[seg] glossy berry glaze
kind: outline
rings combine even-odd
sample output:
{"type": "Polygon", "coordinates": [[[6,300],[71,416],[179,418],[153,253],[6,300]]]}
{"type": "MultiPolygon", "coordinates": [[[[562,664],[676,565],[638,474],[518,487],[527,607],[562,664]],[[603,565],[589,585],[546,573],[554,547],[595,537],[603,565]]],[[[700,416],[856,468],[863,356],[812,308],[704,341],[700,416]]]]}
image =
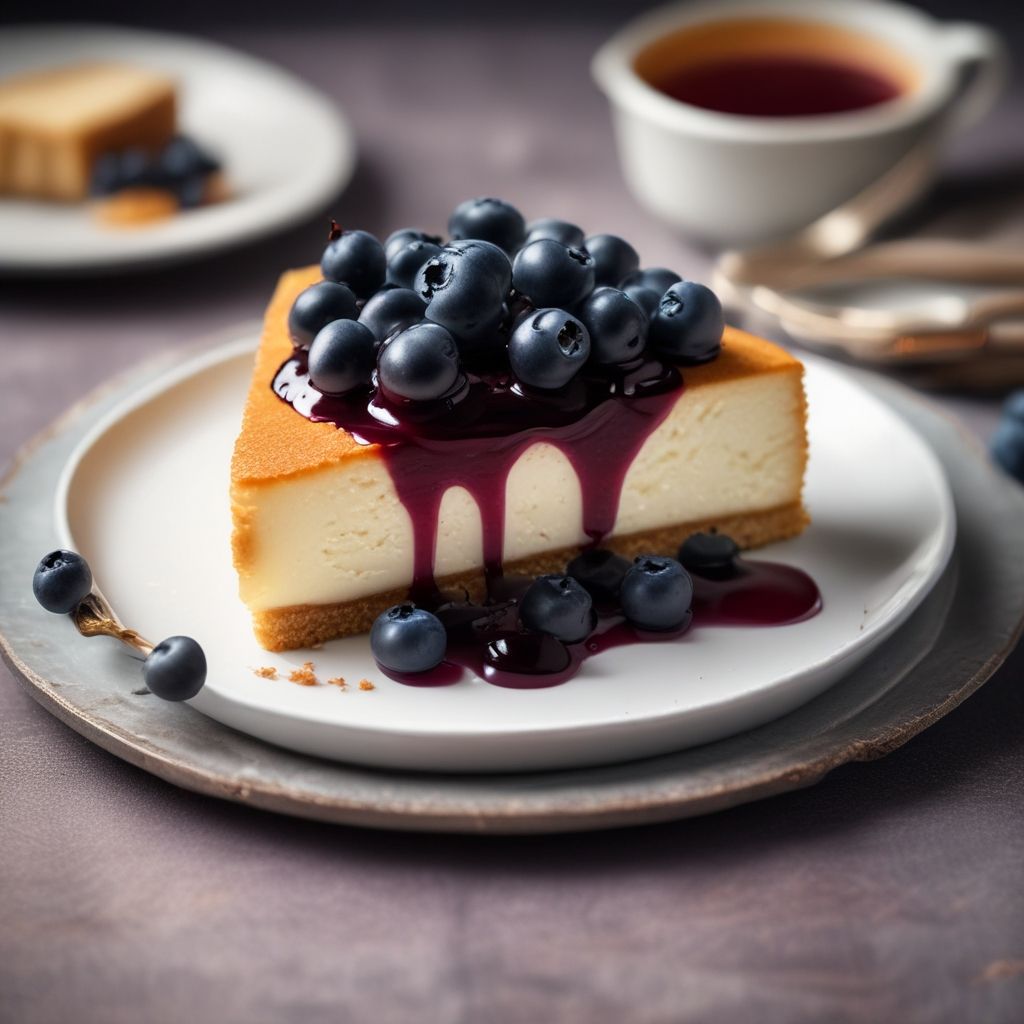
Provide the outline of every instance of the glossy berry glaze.
{"type": "MultiPolygon", "coordinates": [[[[447,659],[433,671],[409,676],[388,672],[396,680],[426,687],[457,682],[465,668],[496,685],[521,688],[551,687],[572,677],[588,657],[621,644],[672,639],[687,631],[690,621],[672,633],[645,633],[630,626],[616,608],[596,609],[594,632],[582,643],[567,644],[547,635],[525,631],[518,623],[517,600],[531,580],[502,575],[506,482],[513,465],[527,448],[539,441],[558,447],[573,467],[581,487],[584,532],[596,545],[613,530],[625,475],[647,438],[665,419],[684,387],[676,368],[650,358],[616,371],[583,372],[556,394],[527,391],[506,373],[467,375],[450,398],[430,406],[390,403],[378,391],[337,397],[323,395],[308,380],[305,352],[298,351],[281,366],[272,384],[274,392],[308,420],[335,423],[361,443],[379,445],[399,497],[413,524],[414,572],[411,599],[439,616],[448,631],[447,659]],[[449,487],[464,487],[476,501],[481,514],[487,597],[482,604],[468,604],[464,595],[443,594],[434,583],[433,564],[441,499],[449,487]]],[[[700,625],[778,625],[796,622],[813,615],[822,605],[817,587],[806,574],[790,567],[742,560],[728,580],[695,579],[692,621],[700,625]]]]}

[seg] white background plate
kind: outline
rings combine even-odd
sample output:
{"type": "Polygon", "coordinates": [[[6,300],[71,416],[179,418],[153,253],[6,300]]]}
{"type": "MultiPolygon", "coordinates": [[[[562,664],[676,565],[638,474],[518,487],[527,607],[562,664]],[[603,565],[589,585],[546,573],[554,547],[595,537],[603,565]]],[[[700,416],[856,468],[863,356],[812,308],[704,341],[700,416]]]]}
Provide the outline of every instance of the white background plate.
{"type": "Polygon", "coordinates": [[[820,585],[826,606],[820,615],[796,626],[768,629],[698,629],[681,641],[621,648],[594,658],[569,684],[545,690],[506,690],[469,678],[449,688],[408,688],[383,677],[373,664],[365,636],[334,642],[320,650],[268,655],[253,640],[246,611],[237,598],[229,551],[228,464],[251,367],[252,337],[192,359],[111,413],[83,441],[69,462],[57,498],[57,531],[87,556],[106,595],[129,625],[155,640],[173,632],[194,635],[205,646],[210,665],[209,681],[192,705],[223,723],[301,752],[386,767],[465,771],[536,769],[614,762],[708,742],[770,720],[801,704],[837,680],[897,627],[933,586],[950,555],[955,527],[951,498],[941,469],[928,448],[902,420],[840,373],[815,359],[806,361],[812,452],[805,495],[815,522],[802,537],[758,552],[807,570],[820,585]],[[370,678],[378,687],[371,693],[257,679],[251,668],[270,664],[286,672],[311,658],[320,677],[370,678]]]}
{"type": "Polygon", "coordinates": [[[0,77],[87,60],[117,60],[165,72],[179,82],[179,118],[182,130],[193,135],[221,159],[233,194],[230,200],[194,210],[144,228],[125,230],[103,228],[95,219],[88,204],[64,204],[0,198],[0,268],[9,271],[96,271],[168,262],[211,252],[278,231],[319,211],[349,181],[355,164],[355,144],[346,120],[328,99],[291,75],[260,60],[208,42],[177,35],[95,26],[5,28],[0,34],[0,77]]]}

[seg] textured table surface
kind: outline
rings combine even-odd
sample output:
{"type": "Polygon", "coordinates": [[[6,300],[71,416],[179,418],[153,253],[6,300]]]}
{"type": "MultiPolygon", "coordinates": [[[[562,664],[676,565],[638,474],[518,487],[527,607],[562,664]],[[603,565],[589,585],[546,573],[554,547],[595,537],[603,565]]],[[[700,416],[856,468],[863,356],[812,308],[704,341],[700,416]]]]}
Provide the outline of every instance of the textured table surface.
{"type": "MultiPolygon", "coordinates": [[[[279,818],[179,791],[95,748],[50,716],[0,667],[0,1020],[101,1022],[540,1021],[1015,1021],[1024,1018],[1024,652],[1019,651],[979,693],[946,719],[882,761],[840,769],[817,787],[703,819],[621,832],[532,839],[486,839],[374,833],[279,818]]],[[[441,226],[441,213],[471,194],[504,194],[533,216],[554,213],[633,238],[648,264],[666,263],[697,276],[707,261],[642,212],[622,190],[604,110],[585,73],[601,29],[464,29],[458,31],[233,31],[218,36],[302,73],[347,106],[364,148],[357,179],[332,210],[341,222],[382,231],[407,223],[441,226]]],[[[279,269],[312,260],[324,237],[318,221],[237,254],[143,277],[91,281],[0,282],[0,344],[7,383],[0,402],[0,462],[83,392],[137,359],[259,314],[279,269]]],[[[950,155],[949,191],[1021,177],[1023,97],[1019,91],[950,155]]],[[[984,439],[994,426],[997,402],[945,396],[941,402],[984,439]]]]}

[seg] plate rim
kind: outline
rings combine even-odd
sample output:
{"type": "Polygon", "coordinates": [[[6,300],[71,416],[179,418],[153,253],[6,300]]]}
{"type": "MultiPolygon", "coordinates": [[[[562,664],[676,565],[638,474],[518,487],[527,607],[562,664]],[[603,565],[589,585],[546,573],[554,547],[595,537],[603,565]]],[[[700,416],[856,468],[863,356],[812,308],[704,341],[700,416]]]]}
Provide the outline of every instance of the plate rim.
{"type": "MultiPolygon", "coordinates": [[[[691,787],[688,773],[660,777],[652,768],[628,793],[605,793],[607,770],[598,769],[526,774],[520,786],[516,774],[476,778],[485,794],[462,793],[464,778],[432,777],[431,797],[411,799],[401,794],[407,774],[329,764],[332,773],[347,768],[349,794],[327,796],[313,787],[274,785],[238,771],[228,772],[190,763],[144,737],[132,735],[113,722],[74,705],[22,657],[5,621],[0,620],[0,655],[33,697],[63,722],[108,751],[172,783],[199,792],[283,813],[341,823],[396,829],[463,832],[542,833],[592,829],[662,821],[707,812],[814,783],[839,764],[876,758],[894,750],[957,706],[993,674],[1019,640],[1024,627],[1024,576],[999,559],[992,563],[1001,574],[995,582],[1015,599],[1017,611],[998,603],[998,620],[986,618],[987,635],[965,635],[978,651],[957,650],[966,672],[937,697],[868,727],[862,734],[807,758],[771,765],[726,784],[691,787]],[[572,801],[563,790],[583,776],[592,799],[572,801]],[[377,793],[372,800],[358,796],[359,784],[377,793]]],[[[972,507],[972,515],[998,519],[999,531],[1018,541],[1024,514],[1024,492],[987,463],[982,447],[953,417],[905,387],[862,370],[851,374],[905,418],[912,416],[929,425],[943,443],[940,451],[989,490],[987,500],[972,507]]],[[[84,419],[102,414],[104,401],[188,358],[193,352],[239,330],[233,328],[194,344],[156,357],[115,376],[68,409],[19,449],[0,479],[0,520],[8,517],[14,504],[9,495],[64,443],[66,461],[68,435],[84,419]]],[[[313,775],[326,764],[252,739],[247,745],[270,761],[285,756],[313,775]]],[[[933,683],[920,666],[930,658],[942,658],[934,652],[924,652],[894,691],[907,687],[911,675],[933,683]]],[[[994,559],[1005,541],[986,529],[979,538],[994,559]]],[[[642,771],[662,757],[631,764],[642,771]]],[[[234,731],[211,722],[229,741],[234,731]]],[[[962,497],[955,480],[950,480],[954,498],[962,497]]],[[[45,508],[52,508],[52,491],[44,495],[45,508]]],[[[9,568],[0,561],[0,576],[9,568]]],[[[969,524],[960,516],[960,530],[969,524]]]]}
{"type": "Polygon", "coordinates": [[[264,239],[303,222],[351,184],[358,158],[358,143],[350,120],[343,107],[301,76],[284,67],[236,47],[188,33],[89,21],[64,21],[52,23],[36,22],[6,26],[4,36],[43,36],[74,33],[126,39],[143,39],[152,44],[166,43],[215,55],[220,54],[286,83],[312,108],[316,107],[323,126],[331,125],[334,159],[317,167],[316,176],[287,191],[291,201],[278,203],[269,212],[263,211],[260,217],[239,219],[216,237],[200,238],[188,235],[163,239],[141,249],[117,250],[67,257],[45,253],[25,256],[0,253],[0,272],[12,277],[61,275],[87,276],[135,270],[141,271],[195,261],[264,239]]]}
{"type": "MultiPolygon", "coordinates": [[[[774,680],[769,693],[785,688],[812,671],[818,673],[836,672],[852,659],[855,664],[901,627],[926,599],[946,569],[953,552],[956,533],[956,514],[947,476],[933,451],[912,427],[907,427],[941,499],[938,527],[925,541],[932,549],[925,574],[906,578],[886,601],[887,614],[876,617],[853,638],[810,666],[797,669],[774,680]]],[[[75,548],[75,540],[68,512],[69,496],[77,471],[93,447],[119,422],[193,377],[256,351],[258,331],[251,337],[245,334],[185,358],[114,405],[85,432],[68,457],[55,490],[52,513],[60,544],[75,548]]],[[[440,731],[437,726],[419,727],[408,718],[397,725],[363,721],[353,728],[360,733],[414,740],[452,736],[486,740],[488,736],[549,738],[566,736],[579,737],[611,730],[618,724],[607,717],[578,719],[569,724],[511,726],[495,723],[490,727],[453,721],[440,731]]],[[[217,692],[217,699],[245,709],[286,719],[294,725],[325,724],[316,715],[298,709],[268,708],[261,700],[217,692]]],[[[751,698],[750,693],[738,693],[725,700],[709,700],[688,709],[689,714],[724,708],[751,698]]],[[[679,710],[668,707],[641,717],[643,725],[658,725],[679,716],[679,710]]],[[[836,367],[816,355],[805,359],[816,370],[842,379],[836,367]]],[[[891,415],[891,411],[869,391],[863,395],[891,415]]]]}

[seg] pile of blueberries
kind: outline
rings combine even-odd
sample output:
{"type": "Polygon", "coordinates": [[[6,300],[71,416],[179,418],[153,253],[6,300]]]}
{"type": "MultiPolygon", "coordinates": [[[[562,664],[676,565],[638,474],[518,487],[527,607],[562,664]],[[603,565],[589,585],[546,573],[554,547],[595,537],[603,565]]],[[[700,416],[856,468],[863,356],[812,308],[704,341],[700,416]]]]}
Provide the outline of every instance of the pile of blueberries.
{"type": "Polygon", "coordinates": [[[1024,484],[1024,390],[1018,390],[1011,395],[1004,405],[1001,420],[991,440],[990,447],[992,457],[1001,468],[1020,482],[1024,484]]]}
{"type": "MultiPolygon", "coordinates": [[[[207,668],[205,653],[193,638],[173,635],[154,647],[144,662],[143,673],[146,686],[155,695],[169,701],[182,701],[195,697],[205,683],[207,668]]],[[[57,614],[74,614],[93,591],[93,575],[87,561],[75,551],[57,550],[45,556],[38,565],[33,576],[33,592],[38,602],[45,610],[57,614]]]]}
{"type": "Polygon", "coordinates": [[[724,322],[721,304],[711,290],[663,268],[640,269],[638,253],[624,239],[607,233],[585,237],[581,228],[561,220],[541,219],[527,225],[519,211],[503,200],[479,197],[460,204],[449,219],[449,242],[415,229],[396,230],[383,245],[367,231],[334,229],[320,263],[324,280],[301,292],[289,314],[289,331],[296,349],[307,350],[309,381],[324,395],[339,396],[375,388],[389,400],[401,403],[443,403],[459,392],[467,372],[509,371],[523,388],[551,392],[565,387],[585,367],[609,372],[636,364],[648,353],[674,364],[698,364],[712,359],[719,353],[724,322]]]}
{"type": "Polygon", "coordinates": [[[125,189],[142,187],[155,188],[174,193],[183,209],[199,206],[204,201],[208,177],[220,169],[220,163],[189,136],[179,135],[166,144],[162,150],[154,155],[141,148],[132,148],[104,153],[96,160],[91,181],[91,194],[96,197],[105,197],[125,189]]]}
{"type": "MultiPolygon", "coordinates": [[[[542,575],[533,581],[518,602],[519,627],[522,631],[549,635],[569,645],[585,641],[597,625],[597,610],[622,615],[631,626],[646,633],[672,633],[684,627],[689,619],[694,590],[691,572],[707,578],[724,579],[737,573],[738,545],[727,535],[695,533],[681,545],[677,559],[656,555],[640,555],[631,562],[607,549],[587,549],[571,561],[563,575],[542,575]]],[[[370,634],[372,652],[380,667],[398,673],[418,673],[432,670],[446,657],[448,637],[442,620],[429,611],[409,603],[393,606],[377,617],[370,634]]]]}

